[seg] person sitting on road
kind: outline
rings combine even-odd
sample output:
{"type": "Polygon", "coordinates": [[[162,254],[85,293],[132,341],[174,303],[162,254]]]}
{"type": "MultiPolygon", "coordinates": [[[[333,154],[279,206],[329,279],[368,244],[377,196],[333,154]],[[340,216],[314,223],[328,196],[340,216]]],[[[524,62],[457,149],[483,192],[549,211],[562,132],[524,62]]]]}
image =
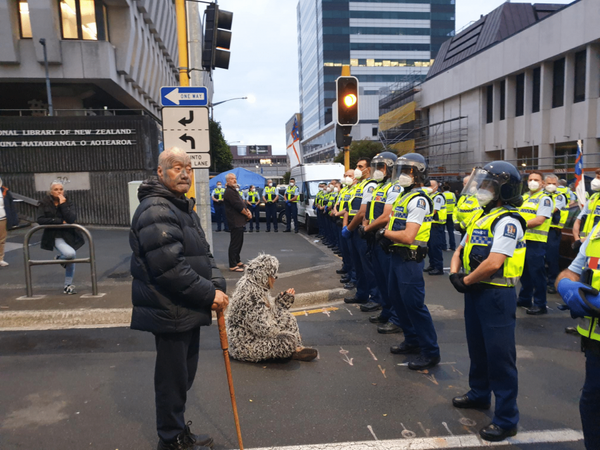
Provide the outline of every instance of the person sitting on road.
{"type": "MultiPolygon", "coordinates": [[[[42,199],[38,208],[38,215],[37,222],[39,225],[64,224],[74,224],[77,220],[76,208],[64,194],[64,189],[63,184],[59,181],[53,181],[47,196],[42,199]]],[[[74,228],[58,229],[46,228],[43,233],[41,243],[41,248],[50,251],[57,250],[60,254],[54,258],[60,260],[72,260],[76,258],[76,250],[83,246],[85,241],[80,231],[74,228]]],[[[64,285],[64,293],[70,295],[76,294],[77,292],[73,283],[75,267],[74,263],[60,264],[66,269],[64,285]]]]}
{"type": "Polygon", "coordinates": [[[238,282],[227,311],[226,320],[230,356],[236,360],[255,362],[271,359],[285,359],[289,358],[304,361],[310,361],[317,357],[318,353],[316,349],[303,347],[296,318],[288,311],[294,301],[295,290],[292,288],[280,293],[273,301],[268,294],[277,278],[279,263],[276,257],[264,253],[247,263],[245,274],[238,282]]]}

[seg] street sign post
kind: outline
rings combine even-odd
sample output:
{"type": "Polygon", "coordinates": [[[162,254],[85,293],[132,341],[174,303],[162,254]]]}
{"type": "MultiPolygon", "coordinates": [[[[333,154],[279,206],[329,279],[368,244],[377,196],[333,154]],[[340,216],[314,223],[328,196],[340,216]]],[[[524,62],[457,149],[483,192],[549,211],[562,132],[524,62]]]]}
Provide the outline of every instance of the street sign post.
{"type": "Polygon", "coordinates": [[[166,87],[161,87],[161,104],[166,107],[167,106],[208,106],[208,97],[207,88],[202,86],[198,87],[168,86],[166,87]]]}
{"type": "Polygon", "coordinates": [[[189,153],[208,153],[210,150],[209,129],[208,108],[204,107],[165,107],[162,109],[163,121],[163,135],[165,148],[177,147],[189,153]]]}

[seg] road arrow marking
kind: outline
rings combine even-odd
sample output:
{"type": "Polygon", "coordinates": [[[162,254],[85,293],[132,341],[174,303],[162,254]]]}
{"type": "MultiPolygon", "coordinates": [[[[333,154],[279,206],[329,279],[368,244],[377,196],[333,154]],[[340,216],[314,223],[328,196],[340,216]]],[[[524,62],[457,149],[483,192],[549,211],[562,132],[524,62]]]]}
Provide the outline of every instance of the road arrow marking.
{"type": "Polygon", "coordinates": [[[194,150],[195,148],[195,139],[192,137],[187,135],[187,133],[179,137],[179,139],[187,143],[189,141],[191,141],[191,149],[194,150]]]}
{"type": "Polygon", "coordinates": [[[186,119],[185,117],[178,121],[180,123],[184,126],[186,126],[194,121],[194,114],[193,110],[190,110],[189,113],[189,119],[186,119]]]}

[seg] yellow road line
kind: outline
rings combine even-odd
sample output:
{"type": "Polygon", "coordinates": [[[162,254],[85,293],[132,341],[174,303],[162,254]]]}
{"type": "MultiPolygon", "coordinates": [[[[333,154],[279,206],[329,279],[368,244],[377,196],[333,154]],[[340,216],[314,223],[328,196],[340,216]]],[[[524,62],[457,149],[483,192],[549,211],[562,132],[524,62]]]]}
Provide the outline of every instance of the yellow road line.
{"type": "Polygon", "coordinates": [[[308,314],[322,313],[326,311],[335,311],[339,309],[340,308],[334,307],[328,307],[326,308],[322,308],[310,310],[297,311],[292,313],[292,315],[296,316],[300,316],[308,314]]]}

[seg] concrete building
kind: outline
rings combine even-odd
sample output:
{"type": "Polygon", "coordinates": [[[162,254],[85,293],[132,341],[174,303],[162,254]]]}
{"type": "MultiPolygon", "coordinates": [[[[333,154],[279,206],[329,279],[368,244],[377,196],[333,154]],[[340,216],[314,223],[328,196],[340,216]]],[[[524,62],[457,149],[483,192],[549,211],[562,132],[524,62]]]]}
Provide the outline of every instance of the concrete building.
{"type": "Polygon", "coordinates": [[[288,159],[286,155],[273,155],[271,145],[237,145],[235,146],[229,146],[233,156],[233,161],[232,163],[234,168],[242,168],[261,175],[268,179],[270,178],[277,183],[281,183],[283,179],[283,175],[290,170],[288,159]]]}
{"type": "Polygon", "coordinates": [[[572,173],[578,140],[583,140],[584,167],[600,167],[600,98],[600,3],[596,0],[578,0],[568,5],[504,4],[443,44],[425,82],[420,87],[415,99],[421,120],[415,127],[415,150],[428,157],[433,173],[455,175],[471,171],[472,167],[493,160],[508,160],[523,169],[539,169],[561,173],[572,173]]]}

